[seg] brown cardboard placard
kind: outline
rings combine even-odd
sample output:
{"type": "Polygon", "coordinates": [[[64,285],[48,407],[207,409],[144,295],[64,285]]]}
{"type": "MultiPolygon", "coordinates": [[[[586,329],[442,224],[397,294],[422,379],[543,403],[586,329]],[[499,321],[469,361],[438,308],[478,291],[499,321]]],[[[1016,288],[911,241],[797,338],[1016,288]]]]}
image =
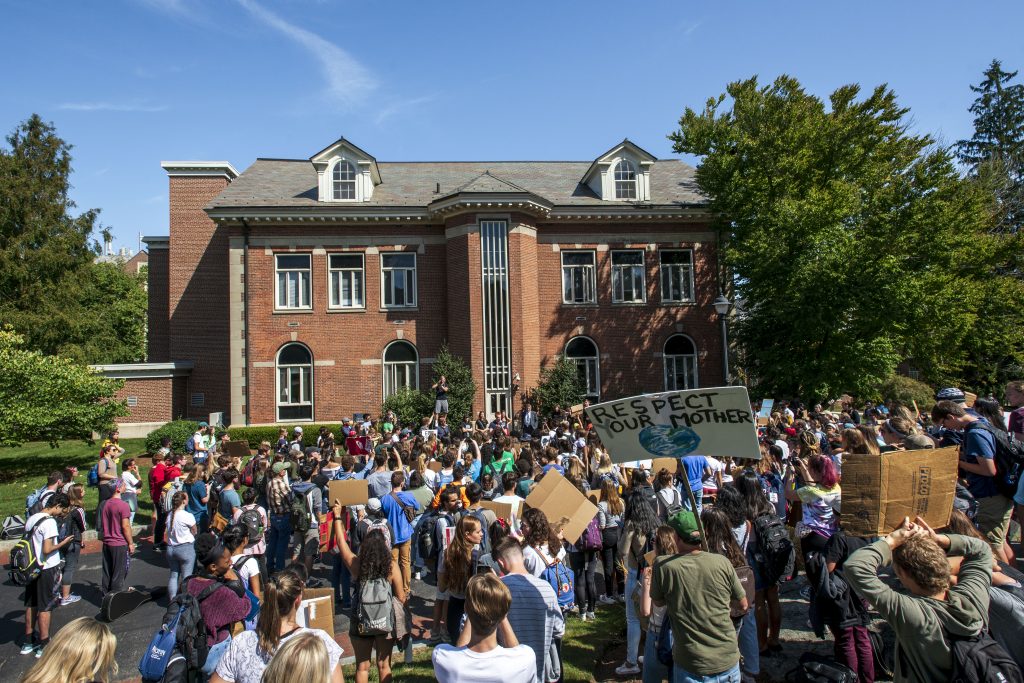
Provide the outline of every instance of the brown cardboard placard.
{"type": "Polygon", "coordinates": [[[480,503],[481,507],[492,511],[498,519],[511,520],[513,514],[518,513],[517,506],[510,503],[481,500],[480,503]]]}
{"type": "Polygon", "coordinates": [[[679,463],[678,459],[669,457],[660,457],[652,460],[651,472],[656,477],[662,468],[668,469],[671,474],[675,475],[679,463]]]}
{"type": "Polygon", "coordinates": [[[574,416],[582,413],[584,408],[583,404],[579,404],[571,406],[570,410],[570,414],[574,416]]]}
{"type": "Polygon", "coordinates": [[[644,555],[645,564],[650,567],[653,566],[656,556],[657,550],[652,550],[644,555]]]}
{"type": "Polygon", "coordinates": [[[368,500],[368,481],[361,479],[350,479],[348,480],[335,480],[328,482],[329,490],[329,501],[332,505],[336,499],[344,506],[351,505],[365,505],[368,500]]]}
{"type": "Polygon", "coordinates": [[[964,391],[965,398],[964,405],[969,408],[973,407],[977,399],[977,395],[973,393],[964,391]]]}
{"type": "Polygon", "coordinates": [[[235,457],[243,458],[248,457],[251,453],[248,442],[246,441],[228,441],[221,444],[226,454],[235,457]]]}
{"type": "Polygon", "coordinates": [[[906,516],[912,519],[919,515],[933,528],[942,528],[948,525],[953,504],[957,475],[958,447],[885,452],[881,456],[865,455],[846,455],[843,459],[842,500],[842,523],[845,532],[852,536],[868,536],[885,535],[900,525],[906,516]]]}
{"type": "Polygon", "coordinates": [[[334,603],[333,588],[327,588],[307,588],[302,591],[302,598],[297,616],[298,623],[312,629],[321,629],[328,633],[334,639],[334,603]]]}
{"type": "Polygon", "coordinates": [[[574,543],[578,540],[589,523],[597,513],[597,506],[588,499],[566,479],[552,468],[544,476],[540,483],[535,487],[526,500],[528,506],[542,510],[552,526],[560,526],[565,540],[574,543]]]}
{"type": "Polygon", "coordinates": [[[440,471],[443,467],[442,463],[437,461],[432,461],[427,463],[427,467],[431,470],[436,473],[440,471]]]}
{"type": "Polygon", "coordinates": [[[602,491],[599,489],[595,489],[587,492],[586,497],[589,499],[596,505],[600,502],[602,495],[602,491]]]}

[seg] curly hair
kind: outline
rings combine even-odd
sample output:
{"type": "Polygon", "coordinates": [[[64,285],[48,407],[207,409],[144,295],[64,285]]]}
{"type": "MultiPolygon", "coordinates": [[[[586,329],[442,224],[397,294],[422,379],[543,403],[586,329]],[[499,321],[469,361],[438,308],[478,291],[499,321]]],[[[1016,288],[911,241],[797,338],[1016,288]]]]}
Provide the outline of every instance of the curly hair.
{"type": "Polygon", "coordinates": [[[928,595],[933,595],[949,589],[950,581],[949,566],[945,552],[929,536],[912,536],[892,551],[893,563],[918,585],[928,595]]]}
{"type": "Polygon", "coordinates": [[[527,526],[528,530],[524,539],[526,544],[531,546],[538,547],[548,542],[551,535],[551,531],[549,522],[545,513],[538,508],[528,508],[523,515],[523,521],[527,526]]]}
{"type": "Polygon", "coordinates": [[[370,580],[382,578],[387,579],[391,576],[392,562],[392,553],[387,540],[381,530],[372,528],[361,543],[358,555],[359,563],[359,580],[370,580]]]}

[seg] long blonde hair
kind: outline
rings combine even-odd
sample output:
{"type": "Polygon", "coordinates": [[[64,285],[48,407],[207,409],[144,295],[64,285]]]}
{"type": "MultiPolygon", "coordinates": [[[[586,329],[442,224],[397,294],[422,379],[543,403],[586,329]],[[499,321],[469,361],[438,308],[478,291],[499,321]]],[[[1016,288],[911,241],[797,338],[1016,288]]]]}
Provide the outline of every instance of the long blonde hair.
{"type": "Polygon", "coordinates": [[[474,545],[468,538],[468,534],[475,532],[482,526],[478,519],[469,515],[465,515],[458,520],[453,540],[446,551],[444,567],[448,589],[463,594],[466,586],[475,568],[471,566],[474,545]]]}
{"type": "Polygon", "coordinates": [[[273,656],[263,674],[262,683],[288,683],[292,681],[302,681],[306,683],[328,683],[332,676],[328,651],[322,640],[314,632],[304,632],[291,637],[284,642],[273,656]]]}
{"type": "Polygon", "coordinates": [[[63,628],[58,631],[44,651],[42,658],[21,678],[21,683],[88,683],[92,681],[106,683],[119,671],[115,659],[116,639],[109,627],[89,617],[81,617],[71,621],[63,628]]]}

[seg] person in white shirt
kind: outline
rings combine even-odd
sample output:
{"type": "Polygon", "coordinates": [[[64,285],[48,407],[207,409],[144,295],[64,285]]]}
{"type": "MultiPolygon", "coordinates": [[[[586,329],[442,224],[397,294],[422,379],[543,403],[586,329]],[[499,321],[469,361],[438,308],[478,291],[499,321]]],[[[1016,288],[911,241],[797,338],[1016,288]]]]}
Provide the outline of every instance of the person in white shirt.
{"type": "Polygon", "coordinates": [[[521,517],[522,505],[525,502],[523,498],[515,494],[515,489],[518,482],[518,477],[516,472],[505,472],[501,479],[503,494],[493,499],[494,503],[507,503],[512,505],[512,512],[517,518],[521,517]]]}
{"type": "Polygon", "coordinates": [[[520,644],[507,618],[512,599],[509,589],[493,573],[474,575],[467,584],[465,601],[466,623],[456,645],[441,644],[434,648],[432,658],[435,676],[440,683],[537,683],[537,665],[534,651],[528,646],[520,644]],[[499,636],[505,646],[498,645],[499,636]]]}
{"type": "Polygon", "coordinates": [[[192,439],[193,443],[193,454],[192,452],[193,461],[199,463],[205,462],[208,457],[209,453],[206,443],[205,437],[205,433],[208,427],[206,422],[202,421],[198,423],[198,429],[193,435],[192,439]]]}
{"type": "Polygon", "coordinates": [[[188,496],[183,490],[173,494],[172,501],[172,511],[168,514],[166,533],[166,554],[170,571],[168,583],[168,592],[170,601],[175,598],[181,582],[192,574],[196,559],[194,543],[197,530],[197,522],[194,516],[187,510],[188,496]]]}
{"type": "Polygon", "coordinates": [[[66,494],[57,492],[48,497],[45,509],[27,518],[25,526],[34,553],[38,559],[42,572],[26,586],[24,600],[26,610],[25,639],[20,651],[22,655],[33,654],[39,659],[49,641],[50,613],[60,600],[61,562],[60,550],[75,540],[72,534],[58,542],[58,518],[63,518],[68,512],[71,504],[66,494]],[[38,626],[38,637],[34,631],[38,626]]]}
{"type": "Polygon", "coordinates": [[[232,524],[223,530],[222,543],[230,550],[232,566],[243,585],[262,601],[262,585],[259,565],[256,559],[250,555],[246,555],[244,551],[248,540],[248,535],[244,526],[240,524],[232,524]]]}

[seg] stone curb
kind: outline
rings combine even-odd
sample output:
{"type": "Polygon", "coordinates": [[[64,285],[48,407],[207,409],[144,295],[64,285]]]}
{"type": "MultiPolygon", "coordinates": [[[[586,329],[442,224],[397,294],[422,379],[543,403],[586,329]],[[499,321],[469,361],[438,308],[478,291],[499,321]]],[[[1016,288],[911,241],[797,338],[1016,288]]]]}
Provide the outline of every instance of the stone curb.
{"type": "MultiPolygon", "coordinates": [[[[0,553],[8,553],[16,544],[19,539],[0,540],[0,553]]],[[[95,529],[87,530],[83,533],[83,542],[94,542],[98,540],[95,529]]],[[[148,532],[150,528],[148,525],[133,525],[133,536],[137,539],[144,531],[148,532]]]]}

